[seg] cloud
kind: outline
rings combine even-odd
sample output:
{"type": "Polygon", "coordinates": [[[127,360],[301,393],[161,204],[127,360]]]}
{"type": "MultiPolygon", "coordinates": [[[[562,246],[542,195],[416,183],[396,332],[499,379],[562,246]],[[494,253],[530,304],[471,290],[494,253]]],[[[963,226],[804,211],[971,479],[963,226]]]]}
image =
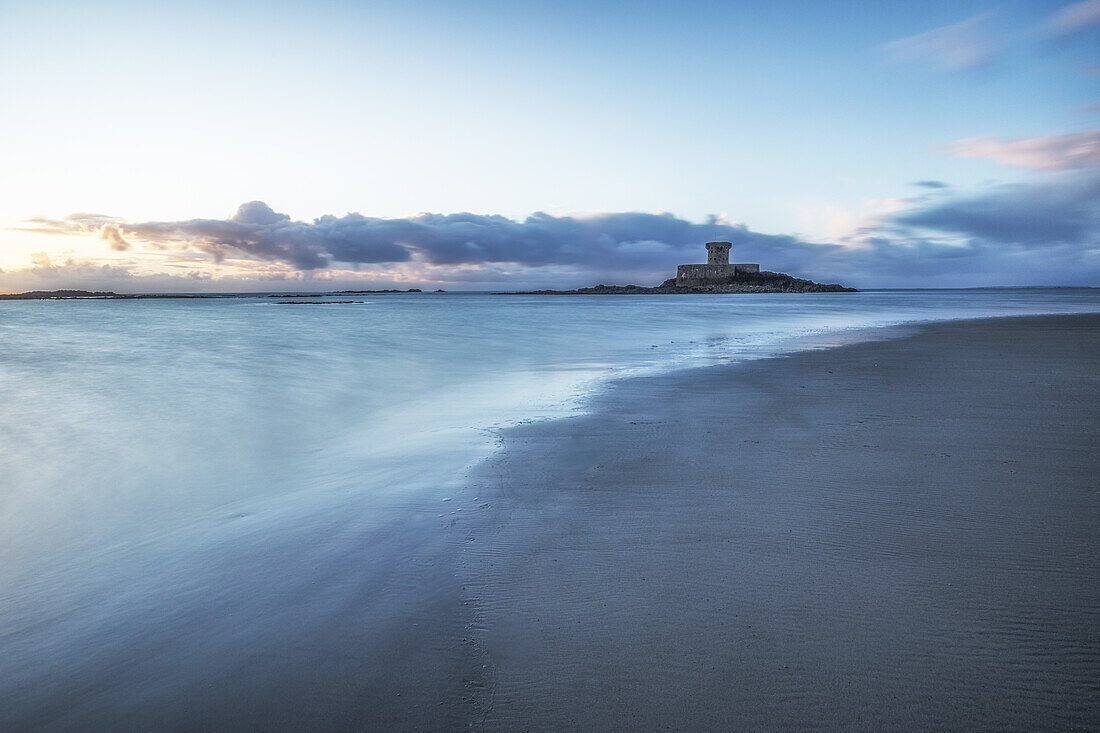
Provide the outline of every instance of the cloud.
{"type": "Polygon", "coordinates": [[[956,157],[988,158],[1007,165],[1039,170],[1067,170],[1100,166],[1100,129],[1077,133],[1017,139],[1006,139],[995,137],[981,137],[962,140],[952,144],[950,150],[956,157]]]}
{"type": "Polygon", "coordinates": [[[229,219],[237,223],[265,226],[281,224],[290,220],[288,215],[276,213],[265,203],[261,201],[252,201],[240,205],[235,213],[229,219]]]}
{"type": "Polygon", "coordinates": [[[118,224],[110,223],[106,223],[101,226],[99,233],[100,238],[109,243],[110,248],[116,251],[126,251],[130,249],[130,244],[123,238],[122,231],[118,224]]]}
{"type": "Polygon", "coordinates": [[[933,180],[923,180],[919,181],[916,181],[911,184],[915,186],[933,189],[940,189],[949,188],[950,184],[941,181],[933,180]]]}
{"type": "Polygon", "coordinates": [[[43,231],[104,235],[87,221],[113,224],[132,241],[168,248],[157,253],[131,254],[132,262],[154,262],[157,268],[184,266],[188,274],[134,272],[124,267],[69,260],[59,267],[44,253],[36,255],[35,268],[3,273],[0,286],[8,289],[58,287],[144,291],[320,290],[365,287],[443,287],[447,289],[524,289],[589,285],[597,282],[655,284],[672,275],[677,264],[702,261],[704,242],[720,238],[734,242],[734,261],[759,263],[765,268],[828,282],[841,282],[859,287],[932,287],[1100,283],[1100,171],[1051,172],[1028,184],[999,185],[968,193],[933,185],[938,195],[889,200],[826,243],[811,242],[794,235],[760,233],[721,217],[693,223],[668,213],[620,212],[557,216],[539,212],[519,221],[498,215],[428,214],[388,219],[355,214],[322,216],[310,222],[295,221],[260,202],[249,202],[229,218],[135,223],[85,214],[58,220],[36,219],[43,231]],[[200,262],[203,252],[220,259],[221,265],[200,262]]]}
{"type": "Polygon", "coordinates": [[[1071,246],[1086,251],[1096,251],[1100,246],[1100,176],[1091,173],[1087,175],[1073,175],[1025,184],[1003,184],[977,195],[955,197],[896,214],[891,219],[891,223],[902,226],[901,235],[912,235],[911,228],[926,229],[960,236],[968,240],[994,245],[1011,245],[1031,249],[1071,246]]]}
{"type": "Polygon", "coordinates": [[[604,213],[579,216],[557,216],[538,212],[520,221],[497,215],[425,213],[403,218],[372,218],[354,212],[343,216],[325,215],[310,222],[295,221],[258,200],[241,205],[228,219],[198,219],[164,222],[127,222],[113,217],[74,215],[61,220],[34,218],[28,230],[52,233],[97,233],[115,249],[128,249],[131,239],[155,246],[196,250],[210,254],[218,263],[232,258],[284,263],[298,270],[325,270],[340,263],[353,265],[416,262],[449,266],[507,263],[527,267],[561,265],[598,268],[626,260],[636,266],[674,263],[705,240],[721,237],[737,243],[782,243],[784,236],[760,234],[717,217],[703,223],[692,223],[667,213],[604,213]]]}
{"type": "MultiPolygon", "coordinates": [[[[62,219],[53,219],[41,216],[31,217],[24,221],[31,226],[24,228],[16,228],[17,231],[31,231],[41,233],[68,235],[77,235],[91,233],[100,233],[104,226],[112,226],[117,227],[123,220],[119,218],[89,213],[73,213],[62,219]]],[[[110,241],[105,235],[103,238],[110,241]]]]}
{"type": "Polygon", "coordinates": [[[941,195],[898,200],[899,208],[874,215],[837,241],[841,246],[820,246],[799,242],[764,252],[743,248],[738,260],[763,262],[769,268],[799,273],[820,281],[839,281],[859,287],[952,287],[1054,285],[1100,285],[1100,170],[1049,173],[1027,183],[994,185],[968,194],[954,189],[941,195]]]}
{"type": "Polygon", "coordinates": [[[1090,28],[1100,25],[1100,0],[1085,0],[1065,6],[1052,15],[1043,23],[1042,28],[1048,32],[1058,36],[1066,36],[1079,33],[1090,28]]]}
{"type": "Polygon", "coordinates": [[[210,274],[195,270],[183,275],[164,273],[139,274],[124,266],[70,257],[56,263],[44,251],[31,254],[32,266],[28,268],[0,271],[0,292],[9,291],[68,289],[79,289],[124,292],[196,292],[209,289],[215,280],[210,274]]]}
{"type": "MultiPolygon", "coordinates": [[[[959,22],[882,44],[878,48],[891,62],[917,64],[942,72],[959,72],[988,67],[1014,56],[1020,58],[1024,52],[1039,53],[1059,52],[1074,46],[1095,45],[1092,31],[1100,26],[1100,0],[1085,0],[1063,6],[1045,19],[1031,25],[1014,28],[991,27],[992,13],[986,13],[968,18],[959,22]]],[[[1097,75],[1098,64],[1083,67],[1086,73],[1097,75]]]]}
{"type": "Polygon", "coordinates": [[[995,47],[985,28],[990,14],[981,14],[957,23],[889,42],[880,47],[892,61],[918,63],[943,71],[960,71],[986,66],[995,59],[995,47]]]}
{"type": "Polygon", "coordinates": [[[857,287],[961,287],[1064,285],[1100,285],[1100,173],[1092,171],[1057,172],[1025,184],[1002,184],[974,192],[908,199],[902,208],[873,217],[838,242],[843,246],[815,246],[803,242],[766,252],[742,252],[747,261],[760,261],[770,268],[800,273],[820,281],[848,283],[857,287]]]}
{"type": "Polygon", "coordinates": [[[395,243],[377,227],[372,227],[364,217],[353,213],[341,218],[327,216],[310,223],[292,221],[287,215],[274,212],[262,201],[243,203],[229,219],[195,219],[171,222],[125,222],[118,218],[87,214],[71,215],[59,221],[40,217],[30,220],[34,230],[52,233],[81,233],[95,231],[116,249],[126,249],[129,245],[123,236],[160,247],[173,246],[205,252],[218,261],[234,257],[287,263],[304,270],[328,267],[333,260],[363,263],[397,262],[409,259],[411,250],[395,243]]]}

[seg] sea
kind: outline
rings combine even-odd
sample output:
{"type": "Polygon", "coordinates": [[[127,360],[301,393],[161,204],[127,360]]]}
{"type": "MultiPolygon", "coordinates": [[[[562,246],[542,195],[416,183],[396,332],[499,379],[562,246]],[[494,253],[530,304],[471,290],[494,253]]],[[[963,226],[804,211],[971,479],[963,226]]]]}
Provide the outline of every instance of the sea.
{"type": "Polygon", "coordinates": [[[387,558],[407,556],[433,519],[454,514],[468,471],[495,451],[507,426],[579,414],[610,381],[680,369],[770,357],[897,334],[924,322],[1023,315],[1100,312],[1100,288],[878,291],[818,294],[690,295],[534,295],[479,293],[385,293],[293,298],[265,294],[227,298],[0,301],[0,729],[78,729],[87,711],[140,707],[173,695],[172,684],[192,690],[221,652],[259,655],[275,633],[287,644],[305,615],[320,623],[340,613],[374,581],[383,594],[387,558]]]}

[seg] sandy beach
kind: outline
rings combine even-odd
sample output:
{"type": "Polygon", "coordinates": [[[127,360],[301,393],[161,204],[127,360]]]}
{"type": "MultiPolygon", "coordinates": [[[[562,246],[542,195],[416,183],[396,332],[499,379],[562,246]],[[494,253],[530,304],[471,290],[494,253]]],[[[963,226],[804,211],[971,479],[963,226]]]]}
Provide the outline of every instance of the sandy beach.
{"type": "Polygon", "coordinates": [[[162,730],[481,730],[488,731],[825,730],[1094,730],[1100,727],[1100,457],[1100,315],[987,319],[881,331],[884,340],[615,382],[578,416],[503,429],[500,448],[448,495],[343,493],[305,514],[289,503],[285,523],[231,511],[203,528],[204,545],[169,546],[156,572],[154,545],[121,548],[106,574],[96,553],[71,560],[88,563],[86,586],[41,582],[32,597],[51,613],[15,615],[0,635],[7,656],[0,680],[0,728],[13,731],[162,730]]]}
{"type": "Polygon", "coordinates": [[[1100,316],[999,319],[931,325],[897,338],[782,358],[619,382],[585,416],[509,429],[503,451],[480,470],[481,494],[495,508],[467,526],[465,602],[473,611],[469,638],[488,665],[471,698],[474,726],[489,730],[1083,730],[1100,728],[1100,453],[1100,316]]]}
{"type": "Polygon", "coordinates": [[[0,733],[510,733],[1100,731],[1100,0],[752,2],[257,2],[0,0],[0,502],[0,733]]]}

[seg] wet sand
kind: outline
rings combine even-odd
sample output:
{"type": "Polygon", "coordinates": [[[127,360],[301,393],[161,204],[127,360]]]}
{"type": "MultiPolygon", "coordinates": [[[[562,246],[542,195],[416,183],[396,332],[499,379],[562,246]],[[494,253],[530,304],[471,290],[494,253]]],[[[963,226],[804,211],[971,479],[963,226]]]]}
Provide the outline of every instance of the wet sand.
{"type": "Polygon", "coordinates": [[[492,501],[492,511],[467,524],[464,601],[473,612],[468,638],[484,655],[487,673],[472,705],[474,727],[486,730],[1097,730],[1100,718],[1100,315],[962,321],[921,327],[914,335],[771,360],[623,381],[599,398],[586,416],[510,429],[502,452],[479,470],[480,494],[492,501]]]}
{"type": "Polygon", "coordinates": [[[159,566],[147,547],[126,548],[120,569],[56,601],[37,599],[53,615],[0,626],[0,729],[7,731],[191,730],[1047,730],[1100,729],[1100,316],[1001,319],[933,325],[896,338],[787,357],[618,382],[593,401],[589,415],[510,428],[502,433],[502,448],[444,500],[435,491],[384,501],[351,493],[328,509],[289,515],[284,524],[233,515],[211,525],[200,548],[168,548],[159,566]]]}

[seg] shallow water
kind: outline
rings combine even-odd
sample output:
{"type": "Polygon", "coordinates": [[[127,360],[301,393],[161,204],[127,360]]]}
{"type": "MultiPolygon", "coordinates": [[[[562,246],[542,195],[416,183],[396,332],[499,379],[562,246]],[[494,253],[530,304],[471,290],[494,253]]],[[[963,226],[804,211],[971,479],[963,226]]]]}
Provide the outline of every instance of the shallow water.
{"type": "MultiPolygon", "coordinates": [[[[608,378],[752,358],[863,338],[862,329],[933,320],[1024,314],[1100,312],[1100,290],[897,291],[850,294],[721,296],[538,296],[430,293],[355,297],[363,303],[304,307],[277,305],[270,299],[2,302],[0,306],[0,704],[15,723],[79,728],[78,721],[55,710],[60,700],[105,709],[173,695],[209,677],[212,670],[289,643],[307,626],[322,627],[356,607],[358,629],[431,601],[402,576],[434,551],[439,518],[462,507],[444,501],[462,490],[465,469],[493,450],[496,426],[571,413],[608,378]],[[161,676],[125,674],[134,658],[160,655],[161,676]]],[[[324,641],[339,650],[340,637],[324,641]]]]}

